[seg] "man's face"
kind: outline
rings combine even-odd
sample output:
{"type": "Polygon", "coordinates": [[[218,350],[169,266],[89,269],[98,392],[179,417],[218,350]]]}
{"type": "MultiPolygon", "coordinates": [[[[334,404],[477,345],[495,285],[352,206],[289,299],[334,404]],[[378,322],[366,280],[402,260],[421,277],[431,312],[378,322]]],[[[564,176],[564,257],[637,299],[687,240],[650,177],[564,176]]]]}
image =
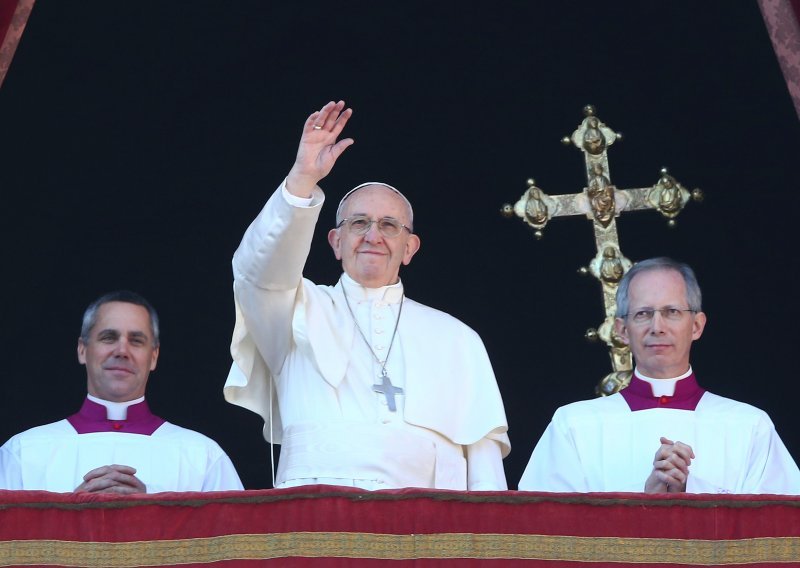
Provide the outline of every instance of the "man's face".
{"type": "Polygon", "coordinates": [[[108,401],[117,402],[124,402],[136,399],[144,395],[149,373],[155,369],[159,351],[158,347],[154,347],[149,314],[145,307],[124,302],[110,302],[99,306],[96,323],[90,331],[88,343],[79,338],[78,349],[78,360],[86,366],[88,389],[89,394],[108,401]]]}
{"type": "MultiPolygon", "coordinates": [[[[366,287],[375,288],[398,282],[400,264],[407,265],[420,246],[419,238],[403,229],[398,236],[389,238],[382,235],[378,229],[377,224],[373,223],[366,234],[358,235],[351,233],[346,224],[329,232],[328,239],[337,259],[342,261],[343,270],[355,281],[366,287]]],[[[373,220],[390,217],[405,225],[409,225],[408,211],[403,199],[391,190],[383,186],[371,185],[358,190],[347,199],[342,214],[344,219],[356,215],[364,215],[373,220]]]]}
{"type": "MultiPolygon", "coordinates": [[[[642,323],[634,322],[631,316],[626,319],[618,318],[615,323],[617,333],[630,347],[638,369],[643,375],[653,378],[674,378],[686,372],[689,368],[690,351],[692,342],[701,337],[706,321],[705,313],[683,312],[681,318],[675,321],[664,318],[661,313],[655,312],[651,321],[642,323]]],[[[669,307],[684,309],[688,308],[685,283],[680,273],[673,270],[652,270],[637,274],[631,281],[628,292],[630,315],[642,309],[659,309],[669,307]]]]}

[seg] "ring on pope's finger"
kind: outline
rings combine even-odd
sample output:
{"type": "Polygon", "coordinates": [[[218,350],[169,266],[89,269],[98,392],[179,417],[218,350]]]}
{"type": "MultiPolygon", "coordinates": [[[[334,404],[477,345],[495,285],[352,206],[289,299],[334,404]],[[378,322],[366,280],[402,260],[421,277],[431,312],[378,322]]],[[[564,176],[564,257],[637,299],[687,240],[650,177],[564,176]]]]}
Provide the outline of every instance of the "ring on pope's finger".
{"type": "Polygon", "coordinates": [[[313,125],[313,129],[316,130],[321,130],[322,128],[322,126],[318,125],[314,124],[316,125],[313,125]]]}

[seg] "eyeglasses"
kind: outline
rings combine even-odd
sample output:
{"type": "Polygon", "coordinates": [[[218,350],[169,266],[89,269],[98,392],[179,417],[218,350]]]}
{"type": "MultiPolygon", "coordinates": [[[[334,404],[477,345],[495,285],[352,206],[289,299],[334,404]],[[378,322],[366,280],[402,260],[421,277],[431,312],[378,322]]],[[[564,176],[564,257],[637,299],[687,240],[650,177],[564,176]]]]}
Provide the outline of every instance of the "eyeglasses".
{"type": "Polygon", "coordinates": [[[399,236],[404,228],[411,234],[411,229],[394,218],[390,217],[384,217],[377,220],[370,219],[367,215],[356,215],[342,220],[336,228],[346,225],[349,232],[356,235],[365,235],[370,229],[373,223],[375,223],[379,232],[385,237],[392,238],[399,236]]]}
{"type": "Polygon", "coordinates": [[[653,309],[641,309],[634,312],[629,312],[626,317],[630,318],[636,323],[646,323],[651,322],[656,312],[660,313],[662,318],[671,321],[679,321],[683,319],[685,312],[697,313],[697,310],[689,309],[683,309],[672,307],[663,307],[665,308],[653,309]]]}

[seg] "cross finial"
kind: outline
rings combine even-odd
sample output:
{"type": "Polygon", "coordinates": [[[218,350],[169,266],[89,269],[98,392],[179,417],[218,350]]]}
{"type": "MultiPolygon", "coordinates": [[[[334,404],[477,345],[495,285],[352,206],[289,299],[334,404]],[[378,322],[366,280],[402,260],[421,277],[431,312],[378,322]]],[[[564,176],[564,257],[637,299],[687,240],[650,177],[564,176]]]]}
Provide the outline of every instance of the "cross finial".
{"type": "Polygon", "coordinates": [[[676,217],[690,198],[700,202],[704,198],[700,189],[690,192],[669,174],[666,168],[661,168],[659,180],[651,187],[621,189],[612,184],[607,153],[612,143],[623,140],[621,134],[610,129],[597,117],[595,107],[587,104],[583,109],[584,119],[572,135],[562,138],[562,144],[573,145],[583,152],[585,161],[586,186],[579,193],[548,196],[531,177],[527,182],[528,189],[515,205],[505,204],[501,211],[507,217],[517,215],[533,228],[536,237],[541,238],[545,227],[551,219],[562,216],[585,215],[593,224],[597,254],[587,266],[580,269],[581,274],[591,274],[601,283],[607,316],[601,325],[586,332],[586,338],[592,340],[601,339],[609,346],[613,372],[605,376],[595,390],[602,395],[612,394],[627,385],[632,371],[632,361],[629,348],[614,332],[614,317],[616,309],[616,290],[622,275],[633,265],[621,252],[615,219],[624,211],[654,209],[667,219],[668,226],[674,226],[676,217]]]}

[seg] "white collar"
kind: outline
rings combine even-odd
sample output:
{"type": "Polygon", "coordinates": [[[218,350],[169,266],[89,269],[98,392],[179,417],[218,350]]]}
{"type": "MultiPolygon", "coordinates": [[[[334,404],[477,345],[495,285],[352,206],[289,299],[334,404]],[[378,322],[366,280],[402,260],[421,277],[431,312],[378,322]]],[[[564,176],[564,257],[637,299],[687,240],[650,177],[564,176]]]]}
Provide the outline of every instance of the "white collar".
{"type": "Polygon", "coordinates": [[[362,302],[366,300],[375,301],[383,301],[390,304],[399,303],[403,295],[404,289],[400,278],[397,283],[377,288],[370,288],[363,286],[354,280],[344,272],[341,277],[340,281],[345,291],[352,301],[362,302]]]}
{"type": "Polygon", "coordinates": [[[144,396],[138,398],[130,401],[120,402],[114,402],[101,399],[91,395],[92,394],[87,394],[88,399],[107,408],[107,419],[112,420],[123,420],[127,419],[127,411],[128,407],[142,402],[146,399],[144,396]]]}
{"type": "Polygon", "coordinates": [[[690,366],[687,372],[677,377],[665,379],[658,379],[645,376],[636,368],[635,373],[636,377],[650,384],[654,396],[673,396],[677,382],[690,376],[693,372],[691,366],[690,366]]]}

